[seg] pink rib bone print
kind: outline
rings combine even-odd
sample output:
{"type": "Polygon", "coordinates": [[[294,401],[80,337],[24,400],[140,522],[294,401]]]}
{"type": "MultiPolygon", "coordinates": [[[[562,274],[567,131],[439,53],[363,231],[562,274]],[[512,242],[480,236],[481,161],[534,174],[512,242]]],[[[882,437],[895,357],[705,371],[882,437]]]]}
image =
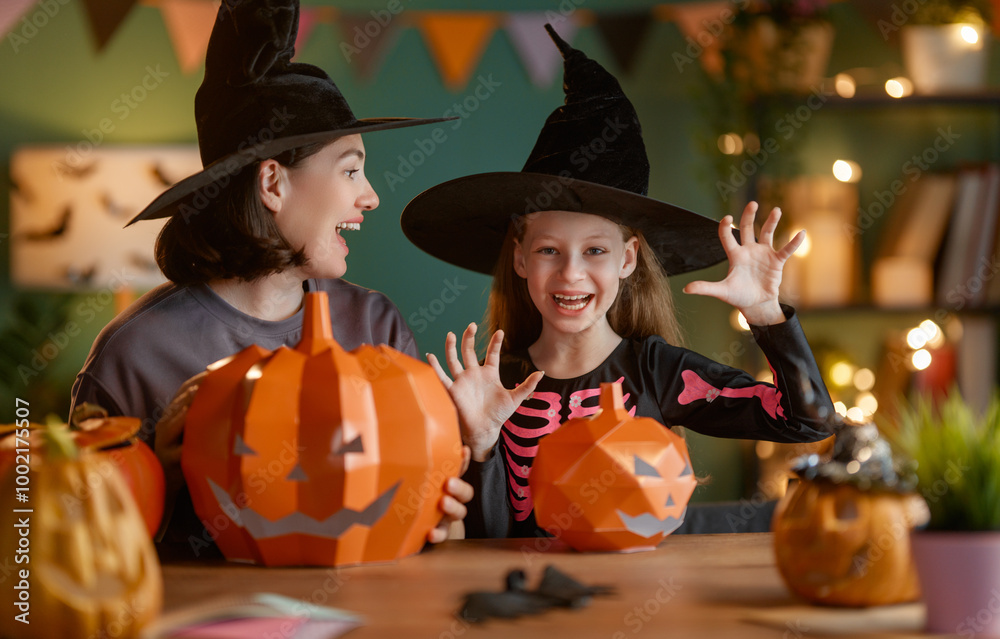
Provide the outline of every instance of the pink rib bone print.
{"type": "Polygon", "coordinates": [[[740,388],[727,388],[717,389],[706,382],[693,370],[684,370],[681,374],[685,384],[684,389],[678,397],[678,402],[683,406],[699,400],[710,402],[720,396],[732,398],[745,398],[758,397],[765,411],[773,418],[780,416],[784,418],[783,410],[780,404],[781,393],[775,388],[761,384],[740,388]]]}
{"type": "MultiPolygon", "coordinates": [[[[520,446],[513,442],[508,433],[527,438],[539,437],[555,431],[560,427],[559,416],[561,405],[561,396],[556,392],[535,392],[530,397],[548,404],[545,408],[539,409],[529,408],[522,405],[516,409],[515,414],[544,419],[546,423],[541,428],[535,429],[524,428],[514,424],[509,418],[503,427],[503,435],[507,447],[519,455],[533,459],[537,453],[537,445],[529,447],[520,446]]],[[[508,486],[516,520],[523,521],[527,518],[533,508],[533,501],[529,486],[518,484],[515,474],[527,480],[528,469],[517,465],[507,454],[508,486]],[[515,467],[519,472],[513,471],[515,467]]]]}
{"type": "MultiPolygon", "coordinates": [[[[592,415],[598,411],[600,405],[595,405],[586,407],[582,406],[582,402],[588,398],[596,396],[600,394],[600,388],[595,388],[574,392],[570,397],[570,408],[569,419],[588,416],[592,415]]],[[[626,392],[623,396],[623,403],[626,405],[631,394],[626,392]]],[[[634,405],[629,411],[630,415],[634,416],[636,407],[634,405]]],[[[622,383],[624,379],[623,375],[614,383],[622,383]]]]}

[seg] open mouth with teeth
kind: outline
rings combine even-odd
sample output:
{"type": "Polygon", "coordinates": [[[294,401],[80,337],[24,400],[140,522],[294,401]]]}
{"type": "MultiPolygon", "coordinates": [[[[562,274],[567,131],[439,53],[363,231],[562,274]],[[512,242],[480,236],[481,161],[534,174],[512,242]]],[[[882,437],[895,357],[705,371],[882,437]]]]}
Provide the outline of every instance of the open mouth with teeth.
{"type": "Polygon", "coordinates": [[[338,233],[344,230],[356,231],[360,230],[360,223],[354,222],[342,222],[337,225],[336,229],[338,233]]]}
{"type": "Polygon", "coordinates": [[[565,295],[553,294],[552,297],[557,306],[563,309],[573,311],[580,310],[587,306],[594,295],[592,294],[584,294],[567,296],[565,295]]]}

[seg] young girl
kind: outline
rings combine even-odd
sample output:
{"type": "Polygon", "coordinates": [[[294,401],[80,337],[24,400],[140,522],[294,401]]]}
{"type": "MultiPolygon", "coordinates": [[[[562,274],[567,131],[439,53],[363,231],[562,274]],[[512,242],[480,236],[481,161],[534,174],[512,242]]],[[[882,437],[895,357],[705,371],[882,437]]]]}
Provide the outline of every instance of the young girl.
{"type": "Polygon", "coordinates": [[[473,463],[466,478],[478,489],[466,520],[468,535],[496,536],[538,536],[528,478],[540,438],[554,431],[568,419],[595,413],[600,382],[620,382],[629,412],[714,436],[793,442],[818,440],[828,436],[814,414],[833,407],[793,310],[777,303],[783,264],[805,238],[801,233],[776,252],[771,245],[781,211],[772,211],[754,240],[755,202],[743,210],[738,241],[727,215],[720,223],[645,197],[649,171],[636,114],[613,77],[550,31],[566,58],[566,104],[550,116],[522,173],[493,173],[454,180],[421,194],[404,209],[403,226],[409,238],[429,252],[455,264],[482,271],[492,268],[494,276],[488,311],[489,328],[494,331],[482,366],[475,360],[475,324],[465,329],[461,363],[453,333],[446,340],[446,360],[455,381],[449,379],[434,356],[428,356],[459,408],[465,442],[472,448],[473,463]],[[739,308],[774,371],[775,385],[758,382],[750,375],[681,348],[666,277],[717,263],[725,255],[729,260],[729,273],[722,282],[691,282],[684,292],[714,296],[739,308]]]}

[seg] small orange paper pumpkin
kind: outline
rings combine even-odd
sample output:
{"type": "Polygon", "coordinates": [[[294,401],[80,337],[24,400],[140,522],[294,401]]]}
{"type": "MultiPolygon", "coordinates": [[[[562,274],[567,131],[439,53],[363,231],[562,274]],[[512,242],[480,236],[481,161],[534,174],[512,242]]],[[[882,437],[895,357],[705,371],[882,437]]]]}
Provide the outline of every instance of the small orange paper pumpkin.
{"type": "Polygon", "coordinates": [[[385,346],[361,346],[348,354],[333,339],[326,292],[307,294],[302,341],[293,350],[283,346],[271,352],[254,345],[212,366],[198,390],[186,417],[182,467],[197,514],[227,559],[250,561],[267,565],[340,565],[393,560],[421,550],[427,534],[442,517],[438,507],[446,480],[460,472],[461,443],[455,406],[430,366],[385,346]]]}
{"type": "Polygon", "coordinates": [[[631,551],[652,549],[682,523],[688,501],[696,485],[687,449],[683,439],[655,420],[630,416],[624,407],[620,383],[601,384],[600,411],[593,416],[569,420],[556,431],[542,439],[529,478],[537,523],[578,551],[631,551]]]}
{"type": "Polygon", "coordinates": [[[802,480],[789,491],[776,508],[772,525],[777,566],[785,582],[793,592],[810,601],[831,605],[852,606],[875,606],[913,601],[919,597],[920,589],[910,550],[910,532],[926,507],[918,495],[881,491],[863,491],[850,484],[838,484],[823,480],[802,480]]]}
{"type": "MultiPolygon", "coordinates": [[[[105,409],[89,404],[82,404],[75,413],[66,427],[75,446],[82,450],[98,452],[95,463],[117,467],[140,509],[147,531],[151,537],[156,534],[162,518],[164,507],[164,473],[158,460],[150,447],[137,438],[141,422],[137,417],[108,417],[105,409]]],[[[12,424],[0,426],[0,476],[17,463],[17,451],[25,448],[24,430],[12,424]]],[[[42,430],[46,427],[32,422],[28,425],[27,448],[31,451],[41,451],[44,446],[42,430]]]]}

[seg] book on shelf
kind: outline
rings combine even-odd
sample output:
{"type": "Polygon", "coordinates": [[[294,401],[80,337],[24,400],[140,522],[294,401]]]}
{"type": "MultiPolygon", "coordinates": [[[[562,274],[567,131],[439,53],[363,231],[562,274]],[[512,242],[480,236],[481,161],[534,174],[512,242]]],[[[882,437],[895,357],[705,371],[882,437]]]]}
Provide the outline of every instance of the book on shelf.
{"type": "Polygon", "coordinates": [[[934,264],[951,217],[959,181],[957,174],[950,172],[928,172],[902,190],[892,204],[885,230],[881,233],[878,248],[872,266],[872,297],[875,305],[891,307],[915,307],[931,305],[934,297],[934,264]]]}
{"type": "Polygon", "coordinates": [[[985,296],[982,292],[988,282],[976,274],[981,260],[988,260],[994,251],[998,202],[1000,195],[1000,172],[995,165],[965,167],[958,172],[958,184],[953,213],[940,258],[936,284],[936,300],[939,305],[957,310],[982,304],[985,296]]]}

